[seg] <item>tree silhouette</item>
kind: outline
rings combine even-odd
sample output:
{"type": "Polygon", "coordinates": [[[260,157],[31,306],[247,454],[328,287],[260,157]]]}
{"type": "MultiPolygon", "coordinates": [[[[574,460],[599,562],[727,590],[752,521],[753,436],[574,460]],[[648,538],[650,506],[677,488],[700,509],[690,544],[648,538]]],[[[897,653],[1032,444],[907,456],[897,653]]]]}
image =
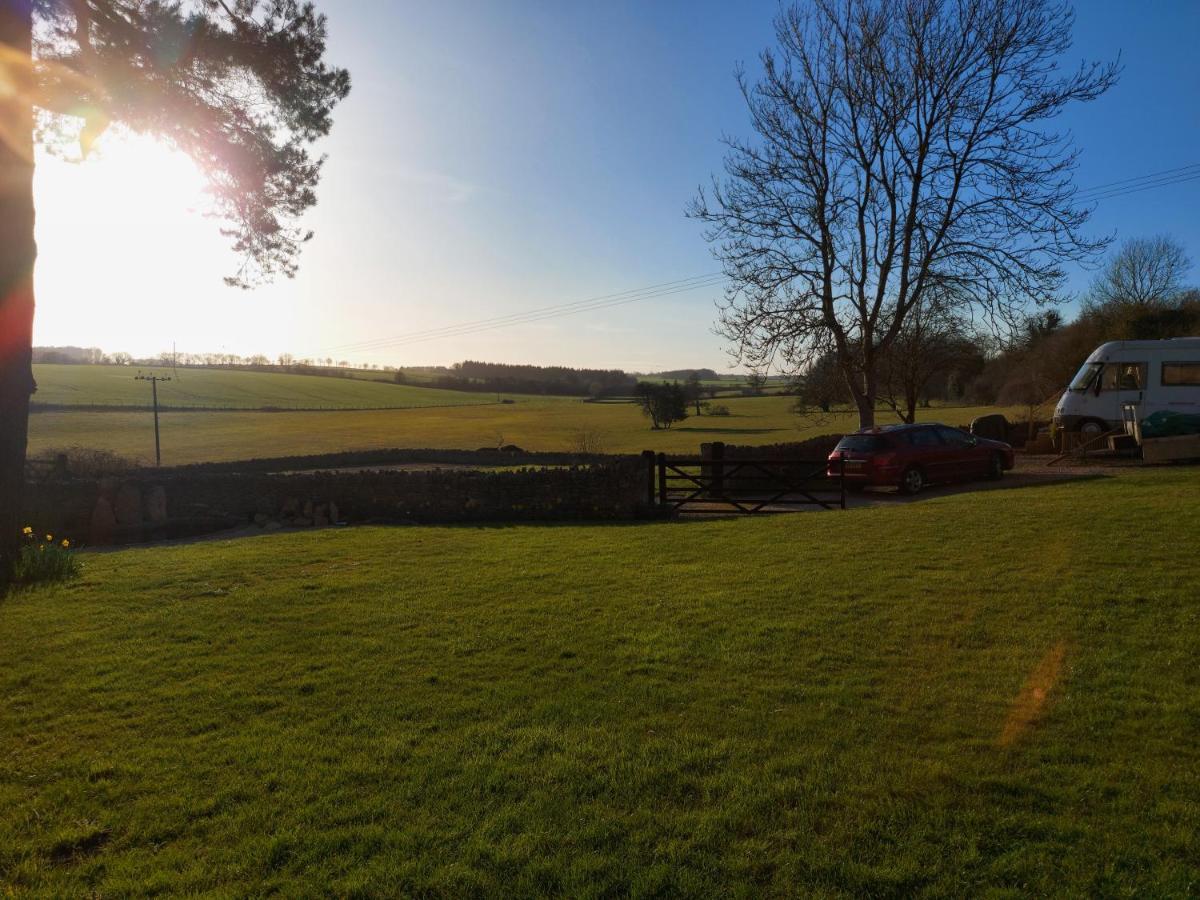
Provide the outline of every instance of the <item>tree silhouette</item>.
{"type": "Polygon", "coordinates": [[[0,3],[0,579],[8,570],[20,528],[29,400],[35,388],[31,367],[35,246],[33,180],[35,141],[76,137],[84,157],[101,132],[116,127],[154,136],[191,156],[206,173],[213,199],[241,262],[226,282],[243,288],[278,275],[294,275],[299,249],[312,236],[298,225],[300,216],[313,204],[323,159],[310,155],[310,145],[330,132],[332,108],[349,93],[349,73],[325,64],[326,22],[310,3],[288,0],[5,0],[0,3]]]}
{"type": "Polygon", "coordinates": [[[653,429],[669,429],[674,423],[688,418],[687,408],[688,402],[684,388],[677,382],[663,382],[659,384],[648,382],[639,382],[635,391],[635,400],[645,415],[651,419],[653,429]]]}
{"type": "Polygon", "coordinates": [[[776,22],[777,49],[762,54],[762,79],[739,78],[757,137],[727,140],[726,177],[698,196],[689,213],[708,224],[707,234],[730,282],[720,324],[742,361],[757,369],[778,362],[802,371],[832,347],[865,427],[873,425],[882,361],[932,284],[946,285],[960,304],[1006,324],[1016,321],[1026,303],[1052,303],[1064,278],[1063,263],[1089,259],[1106,245],[1082,234],[1091,210],[1078,201],[1072,179],[1077,155],[1068,135],[1053,129],[1053,120],[1065,107],[1099,97],[1117,78],[1116,66],[1087,63],[1069,69],[1062,61],[1071,44],[1071,8],[1051,0],[807,0],[784,8],[776,22]]]}
{"type": "Polygon", "coordinates": [[[1133,238],[1125,241],[1109,260],[1104,269],[1093,281],[1085,307],[1090,310],[1111,311],[1129,307],[1142,309],[1168,307],[1185,293],[1185,278],[1192,265],[1185,249],[1178,241],[1166,234],[1147,238],[1133,238]]]}

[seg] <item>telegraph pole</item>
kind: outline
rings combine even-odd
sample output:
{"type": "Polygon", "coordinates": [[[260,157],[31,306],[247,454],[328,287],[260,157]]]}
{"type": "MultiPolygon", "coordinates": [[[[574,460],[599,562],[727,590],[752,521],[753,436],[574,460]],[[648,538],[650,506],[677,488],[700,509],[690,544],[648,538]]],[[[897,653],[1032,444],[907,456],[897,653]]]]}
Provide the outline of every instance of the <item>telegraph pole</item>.
{"type": "Polygon", "coordinates": [[[171,378],[152,374],[150,375],[143,375],[139,372],[134,380],[149,381],[152,386],[153,407],[154,415],[155,444],[156,456],[156,467],[161,467],[161,457],[157,393],[157,384],[160,382],[169,382],[171,378]]]}

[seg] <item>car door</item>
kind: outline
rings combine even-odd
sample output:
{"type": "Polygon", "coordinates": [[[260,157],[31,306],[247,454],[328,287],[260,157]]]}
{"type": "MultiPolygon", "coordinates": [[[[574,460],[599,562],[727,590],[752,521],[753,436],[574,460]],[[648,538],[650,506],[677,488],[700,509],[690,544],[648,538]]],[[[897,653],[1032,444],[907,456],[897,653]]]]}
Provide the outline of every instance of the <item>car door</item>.
{"type": "Polygon", "coordinates": [[[947,449],[946,455],[945,480],[965,478],[984,474],[987,460],[979,450],[977,439],[959,430],[943,426],[937,426],[936,430],[947,449]]]}
{"type": "Polygon", "coordinates": [[[907,436],[915,462],[921,466],[928,481],[933,482],[946,481],[953,477],[951,473],[951,451],[933,426],[921,426],[908,431],[907,436]]]}

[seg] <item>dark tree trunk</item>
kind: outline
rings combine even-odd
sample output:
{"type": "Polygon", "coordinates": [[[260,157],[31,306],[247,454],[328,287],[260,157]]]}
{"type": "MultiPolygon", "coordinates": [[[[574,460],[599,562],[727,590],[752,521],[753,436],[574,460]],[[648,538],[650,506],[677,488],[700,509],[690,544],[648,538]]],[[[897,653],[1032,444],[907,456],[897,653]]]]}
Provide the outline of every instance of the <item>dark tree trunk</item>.
{"type": "Polygon", "coordinates": [[[872,363],[866,362],[867,372],[859,378],[850,373],[846,373],[846,382],[859,415],[859,427],[863,429],[875,427],[875,404],[878,393],[878,377],[871,367],[872,363]]]}
{"type": "Polygon", "coordinates": [[[906,392],[905,402],[906,404],[906,413],[902,420],[909,425],[915,423],[916,410],[919,400],[916,390],[911,387],[906,392]]]}
{"type": "Polygon", "coordinates": [[[860,429],[871,428],[875,427],[875,420],[874,397],[868,395],[864,392],[860,390],[855,392],[854,400],[859,414],[859,425],[860,429]]]}
{"type": "Polygon", "coordinates": [[[8,578],[20,539],[23,510],[24,474],[30,397],[34,389],[31,365],[34,305],[33,268],[36,255],[34,232],[32,106],[33,81],[31,68],[19,63],[31,58],[32,0],[4,0],[0,5],[0,61],[9,61],[3,73],[15,84],[16,92],[0,93],[0,584],[8,578]]]}

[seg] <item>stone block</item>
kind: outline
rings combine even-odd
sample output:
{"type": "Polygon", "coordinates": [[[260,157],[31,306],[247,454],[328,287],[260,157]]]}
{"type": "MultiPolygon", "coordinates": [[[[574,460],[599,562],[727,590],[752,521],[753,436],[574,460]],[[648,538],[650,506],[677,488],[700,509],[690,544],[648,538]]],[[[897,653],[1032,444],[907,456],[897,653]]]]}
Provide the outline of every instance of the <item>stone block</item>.
{"type": "Polygon", "coordinates": [[[155,485],[145,492],[145,508],[146,518],[153,524],[161,524],[166,522],[168,517],[166,491],[162,485],[155,485]]]}
{"type": "Polygon", "coordinates": [[[116,494],[115,502],[113,507],[117,524],[126,527],[137,527],[141,525],[143,520],[142,511],[142,495],[140,487],[134,482],[128,481],[121,484],[116,494]]]}
{"type": "Polygon", "coordinates": [[[105,496],[100,496],[97,500],[91,515],[89,538],[89,544],[96,546],[105,546],[113,543],[117,526],[117,522],[112,504],[105,496]]]}

